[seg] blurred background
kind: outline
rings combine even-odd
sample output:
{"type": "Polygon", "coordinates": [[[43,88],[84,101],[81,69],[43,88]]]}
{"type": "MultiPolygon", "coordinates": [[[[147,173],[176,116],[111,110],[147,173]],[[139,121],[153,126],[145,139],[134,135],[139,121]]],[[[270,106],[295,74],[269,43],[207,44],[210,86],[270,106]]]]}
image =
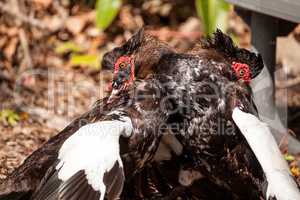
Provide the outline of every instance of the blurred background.
{"type": "MultiPolygon", "coordinates": [[[[217,27],[229,34],[238,46],[250,49],[251,30],[234,11],[233,6],[221,0],[86,0],[0,0],[0,178],[3,178],[24,160],[27,156],[44,142],[59,131],[73,119],[88,110],[94,101],[106,95],[105,88],[107,83],[111,78],[111,70],[101,69],[101,60],[104,53],[121,44],[131,37],[141,27],[146,26],[150,33],[174,47],[181,52],[188,50],[203,37],[210,36],[217,27]]],[[[278,38],[276,65],[277,72],[284,75],[285,79],[276,78],[277,102],[279,106],[288,106],[288,123],[291,133],[300,138],[300,38],[300,26],[298,26],[286,37],[278,38]],[[281,93],[282,89],[288,92],[281,93]]],[[[291,167],[293,174],[299,178],[300,174],[298,156],[283,152],[291,167]]]]}

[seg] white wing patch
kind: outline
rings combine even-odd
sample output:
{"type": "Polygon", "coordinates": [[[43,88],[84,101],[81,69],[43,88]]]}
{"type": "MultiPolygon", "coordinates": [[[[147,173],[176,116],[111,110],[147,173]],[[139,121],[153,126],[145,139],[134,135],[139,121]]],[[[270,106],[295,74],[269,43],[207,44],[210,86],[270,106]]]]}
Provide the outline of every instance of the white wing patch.
{"type": "Polygon", "coordinates": [[[58,158],[60,161],[56,168],[59,172],[58,177],[61,181],[66,181],[79,171],[84,170],[89,184],[92,186],[95,191],[101,191],[101,196],[100,200],[104,198],[106,188],[103,181],[104,174],[112,168],[117,161],[121,168],[123,165],[120,156],[119,137],[122,135],[128,138],[131,134],[133,129],[130,118],[126,117],[121,117],[121,121],[117,120],[109,121],[102,121],[86,125],[82,127],[66,140],[60,149],[58,158]]]}
{"type": "Polygon", "coordinates": [[[289,168],[285,160],[284,160],[275,140],[271,133],[269,128],[266,124],[262,122],[255,116],[251,114],[244,112],[237,108],[233,110],[232,118],[244,136],[259,162],[265,173],[268,183],[267,194],[267,198],[274,196],[279,200],[293,200],[300,199],[300,194],[296,184],[293,179],[290,173],[289,168]]]}

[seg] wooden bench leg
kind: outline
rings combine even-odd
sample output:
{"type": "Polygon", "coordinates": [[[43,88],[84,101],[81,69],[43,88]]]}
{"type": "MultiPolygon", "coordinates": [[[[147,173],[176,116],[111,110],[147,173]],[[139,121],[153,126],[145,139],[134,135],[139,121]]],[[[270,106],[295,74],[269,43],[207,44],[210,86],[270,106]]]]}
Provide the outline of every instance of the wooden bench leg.
{"type": "MultiPolygon", "coordinates": [[[[268,69],[274,86],[274,77],[276,66],[276,38],[278,34],[278,19],[270,16],[265,15],[260,13],[252,12],[251,17],[251,26],[252,40],[252,44],[258,51],[262,55],[264,62],[268,69]]],[[[260,101],[261,107],[264,111],[263,113],[265,113],[267,118],[271,119],[275,119],[276,115],[275,108],[275,91],[274,87],[270,86],[270,87],[264,89],[264,93],[263,97],[260,97],[260,101]]]]}
{"type": "Polygon", "coordinates": [[[276,38],[278,34],[278,19],[270,16],[266,15],[260,13],[252,12],[251,21],[252,39],[252,43],[257,50],[262,54],[265,64],[268,68],[271,74],[273,81],[274,79],[274,75],[276,63],[276,38]]]}

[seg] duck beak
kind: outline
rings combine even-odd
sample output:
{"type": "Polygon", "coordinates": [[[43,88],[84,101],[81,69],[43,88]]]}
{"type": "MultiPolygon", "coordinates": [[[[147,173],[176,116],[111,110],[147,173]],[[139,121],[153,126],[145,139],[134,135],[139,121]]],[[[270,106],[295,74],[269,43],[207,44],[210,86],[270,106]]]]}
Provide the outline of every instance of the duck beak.
{"type": "Polygon", "coordinates": [[[111,94],[108,100],[108,103],[110,103],[115,99],[118,97],[122,90],[123,90],[127,87],[124,85],[119,86],[118,83],[114,82],[113,81],[111,94]]]}
{"type": "Polygon", "coordinates": [[[108,103],[111,103],[115,98],[116,100],[116,98],[120,92],[120,89],[113,89],[110,96],[108,100],[108,103]]]}

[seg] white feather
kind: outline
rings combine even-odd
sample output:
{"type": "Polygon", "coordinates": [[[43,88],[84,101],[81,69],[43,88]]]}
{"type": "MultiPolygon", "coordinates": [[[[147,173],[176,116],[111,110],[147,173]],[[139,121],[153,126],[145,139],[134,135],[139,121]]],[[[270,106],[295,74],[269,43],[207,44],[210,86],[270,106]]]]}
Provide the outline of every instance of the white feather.
{"type": "Polygon", "coordinates": [[[265,173],[268,183],[267,194],[267,198],[274,196],[279,200],[300,200],[300,194],[296,184],[292,177],[288,166],[285,160],[284,160],[275,140],[270,131],[268,126],[264,123],[260,121],[257,117],[251,114],[243,112],[238,108],[234,108],[232,117],[234,121],[246,139],[263,169],[265,173]]]}
{"type": "Polygon", "coordinates": [[[117,120],[107,121],[102,121],[86,125],[82,127],[66,140],[60,149],[58,158],[61,162],[55,167],[59,171],[58,176],[62,181],[66,181],[79,171],[84,170],[89,184],[93,187],[94,190],[102,192],[100,200],[104,198],[105,190],[106,189],[103,180],[103,176],[105,172],[110,170],[117,161],[121,167],[123,165],[120,156],[119,138],[121,135],[128,137],[131,135],[133,127],[130,118],[126,117],[121,117],[121,121],[117,120]]]}

